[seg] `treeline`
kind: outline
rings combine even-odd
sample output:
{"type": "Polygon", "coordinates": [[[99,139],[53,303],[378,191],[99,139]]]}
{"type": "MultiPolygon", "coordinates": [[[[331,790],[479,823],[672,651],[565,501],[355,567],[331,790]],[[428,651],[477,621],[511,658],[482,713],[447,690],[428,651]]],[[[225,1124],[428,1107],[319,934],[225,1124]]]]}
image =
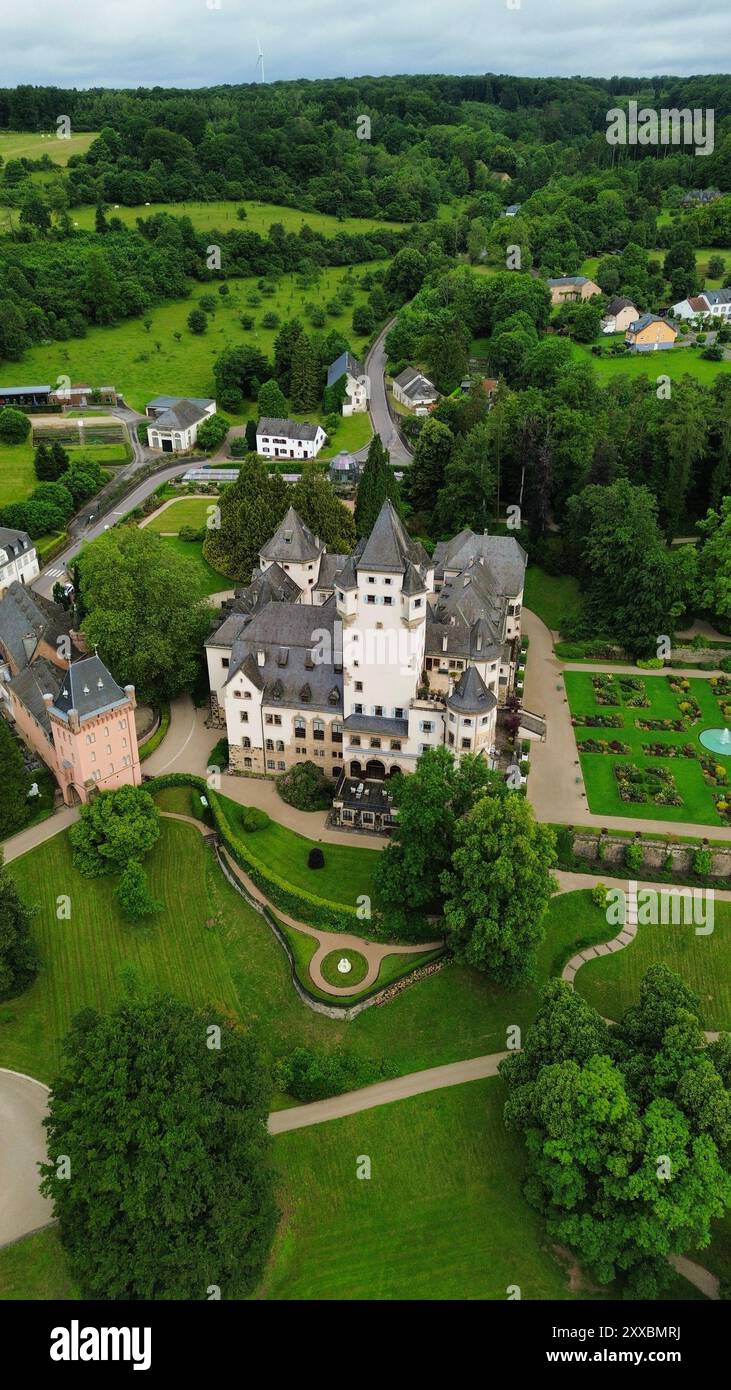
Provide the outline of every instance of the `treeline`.
{"type": "MultiPolygon", "coordinates": [[[[522,201],[555,176],[623,167],[650,187],[692,187],[700,177],[694,151],[643,146],[610,147],[606,141],[607,111],[632,99],[656,108],[710,107],[715,113],[716,149],[703,163],[703,180],[731,189],[731,81],[723,75],[700,78],[535,79],[500,76],[450,77],[435,75],[289,82],[204,89],[199,91],[67,92],[57,88],[22,88],[0,92],[0,128],[53,131],[59,114],[69,115],[74,129],[101,131],[86,154],[71,156],[67,183],[72,206],[102,201],[132,205],[155,201],[254,197],[340,215],[378,216],[402,221],[429,220],[443,200],[494,186],[494,174],[510,175],[513,198],[522,201]]],[[[23,178],[23,161],[17,161],[10,183],[23,178]]]]}

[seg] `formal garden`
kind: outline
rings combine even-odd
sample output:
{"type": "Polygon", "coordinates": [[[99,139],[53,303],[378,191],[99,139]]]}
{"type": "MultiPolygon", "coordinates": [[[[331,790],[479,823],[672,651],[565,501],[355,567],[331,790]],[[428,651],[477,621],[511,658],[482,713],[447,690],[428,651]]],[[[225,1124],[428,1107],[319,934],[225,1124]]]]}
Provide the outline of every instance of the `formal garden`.
{"type": "Polygon", "coordinates": [[[731,825],[731,742],[728,754],[724,753],[724,729],[729,725],[731,712],[731,676],[706,679],[656,674],[566,671],[565,684],[589,809],[592,813],[720,826],[731,825]],[[710,748],[700,739],[711,731],[718,735],[710,748]]]}

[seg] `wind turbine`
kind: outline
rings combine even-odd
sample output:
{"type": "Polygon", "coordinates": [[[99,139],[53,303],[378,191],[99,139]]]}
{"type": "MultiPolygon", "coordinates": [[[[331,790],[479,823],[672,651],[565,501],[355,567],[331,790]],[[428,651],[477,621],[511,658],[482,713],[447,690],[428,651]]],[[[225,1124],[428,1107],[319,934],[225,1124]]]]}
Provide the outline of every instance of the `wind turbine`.
{"type": "Polygon", "coordinates": [[[258,52],[256,67],[259,73],[261,83],[265,83],[264,66],[264,57],[260,42],[257,37],[257,54],[258,52]]]}

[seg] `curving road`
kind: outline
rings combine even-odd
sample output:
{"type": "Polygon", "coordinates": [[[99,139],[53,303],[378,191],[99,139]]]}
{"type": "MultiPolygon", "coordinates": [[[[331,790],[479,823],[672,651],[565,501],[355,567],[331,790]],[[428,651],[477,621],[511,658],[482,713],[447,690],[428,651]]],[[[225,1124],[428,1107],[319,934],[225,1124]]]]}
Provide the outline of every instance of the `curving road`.
{"type": "Polygon", "coordinates": [[[379,435],[385,447],[389,450],[391,463],[404,466],[410,465],[412,461],[412,453],[403,442],[395,427],[389,411],[385,382],[387,355],[385,348],[385,339],[393,323],[392,319],[381,331],[367,355],[365,364],[366,372],[370,380],[370,390],[369,411],[374,430],[379,435]]]}

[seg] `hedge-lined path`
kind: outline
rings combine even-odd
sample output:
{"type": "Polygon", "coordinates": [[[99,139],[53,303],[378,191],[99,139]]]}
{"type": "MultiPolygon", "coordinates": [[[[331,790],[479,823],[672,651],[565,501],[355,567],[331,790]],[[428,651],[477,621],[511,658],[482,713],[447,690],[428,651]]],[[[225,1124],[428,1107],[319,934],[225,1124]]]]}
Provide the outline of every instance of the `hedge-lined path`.
{"type": "MultiPolygon", "coordinates": [[[[554,869],[554,875],[558,881],[561,893],[565,893],[583,889],[590,889],[600,884],[610,888],[633,882],[639,890],[650,889],[660,892],[674,890],[680,892],[685,891],[695,891],[686,885],[665,882],[637,880],[628,876],[625,869],[620,873],[612,871],[613,866],[608,866],[605,874],[585,873],[554,869]]],[[[718,901],[731,902],[731,890],[713,887],[714,899],[718,901]]],[[[701,885],[695,885],[696,891],[701,885]]]]}
{"type": "MultiPolygon", "coordinates": [[[[253,898],[288,926],[316,940],[319,945],[309,964],[309,972],[313,982],[320,990],[335,997],[359,995],[376,982],[383,960],[390,955],[417,955],[441,948],[444,943],[442,939],[413,945],[380,944],[349,933],[329,932],[297,920],[271,902],[221,845],[220,852],[230,873],[239,881],[249,897],[253,898]],[[358,952],[367,960],[368,972],[355,986],[334,986],[327,981],[321,970],[321,963],[328,954],[349,949],[358,952]]],[[[180,821],[196,828],[205,836],[212,833],[204,823],[182,813],[161,811],[164,818],[180,821]]]]}
{"type": "MultiPolygon", "coordinates": [[[[326,811],[307,812],[298,810],[283,801],[272,779],[222,774],[220,789],[225,795],[241,805],[254,806],[267,812],[272,819],[301,835],[316,841],[360,846],[365,849],[382,847],[389,842],[388,837],[372,834],[359,835],[325,826],[326,811]]],[[[189,696],[181,696],[171,702],[171,723],[164,740],[144,763],[144,775],[157,776],[167,773],[190,773],[205,777],[211,752],[225,731],[206,727],[207,707],[196,710],[189,696]]]]}
{"type": "MultiPolygon", "coordinates": [[[[650,834],[682,836],[731,842],[731,827],[710,827],[694,823],[659,821],[591,813],[588,806],[563,675],[567,669],[589,672],[594,668],[588,663],[565,665],[555,656],[551,631],[534,612],[523,608],[522,619],[523,633],[530,638],[524,692],[524,707],[546,718],[546,742],[532,741],[527,793],[539,821],[650,834]]],[[[613,668],[626,674],[630,672],[652,678],[652,674],[630,666],[613,668]]],[[[683,670],[677,673],[683,677],[692,676],[692,672],[683,670]]],[[[598,665],[595,670],[612,670],[608,665],[598,665]]],[[[707,679],[713,673],[704,671],[697,673],[707,679]]],[[[667,671],[656,673],[655,678],[662,679],[667,671]]]]}

